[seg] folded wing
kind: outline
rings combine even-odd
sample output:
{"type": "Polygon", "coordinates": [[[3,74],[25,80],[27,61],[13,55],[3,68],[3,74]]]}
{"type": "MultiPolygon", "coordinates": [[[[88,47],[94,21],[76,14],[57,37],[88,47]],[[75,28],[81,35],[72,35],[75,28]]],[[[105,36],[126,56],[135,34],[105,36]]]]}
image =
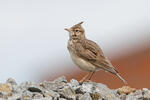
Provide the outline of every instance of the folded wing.
{"type": "Polygon", "coordinates": [[[110,62],[104,55],[102,51],[96,43],[90,40],[87,40],[81,43],[77,43],[76,45],[76,49],[75,47],[77,53],[76,54],[83,59],[88,61],[95,66],[100,69],[102,69],[106,71],[110,72],[114,74],[118,73],[117,72],[110,62]]]}

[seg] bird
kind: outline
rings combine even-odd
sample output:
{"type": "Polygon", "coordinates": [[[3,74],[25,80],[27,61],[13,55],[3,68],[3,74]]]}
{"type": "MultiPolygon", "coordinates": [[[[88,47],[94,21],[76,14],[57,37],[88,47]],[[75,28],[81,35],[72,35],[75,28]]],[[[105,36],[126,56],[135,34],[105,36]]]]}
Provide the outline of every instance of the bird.
{"type": "Polygon", "coordinates": [[[88,80],[90,81],[93,75],[96,71],[102,70],[106,72],[110,72],[112,74],[116,75],[123,83],[127,84],[127,83],[119,74],[119,73],[111,63],[107,57],[104,54],[102,50],[99,46],[98,44],[91,40],[87,39],[85,35],[85,31],[81,24],[84,22],[80,22],[80,23],[74,25],[70,28],[65,28],[66,32],[67,30],[69,34],[68,46],[67,47],[68,49],[73,62],[81,69],[84,71],[88,72],[88,74],[83,77],[80,82],[88,81],[88,80]]]}

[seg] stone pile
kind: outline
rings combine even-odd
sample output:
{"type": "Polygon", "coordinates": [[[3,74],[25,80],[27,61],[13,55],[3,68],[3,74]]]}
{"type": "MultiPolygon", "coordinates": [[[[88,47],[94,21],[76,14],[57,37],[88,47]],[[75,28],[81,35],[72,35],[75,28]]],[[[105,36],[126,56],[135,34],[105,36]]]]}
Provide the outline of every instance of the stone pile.
{"type": "Polygon", "coordinates": [[[0,86],[0,100],[150,100],[150,90],[149,90],[146,88],[140,89],[142,90],[137,90],[128,86],[123,86],[122,88],[116,89],[110,89],[105,85],[100,83],[90,82],[79,83],[77,80],[73,79],[68,82],[67,81],[65,77],[60,77],[51,82],[49,81],[45,81],[40,83],[28,82],[24,82],[18,85],[12,78],[10,78],[5,82],[7,83],[1,83],[0,86]]]}

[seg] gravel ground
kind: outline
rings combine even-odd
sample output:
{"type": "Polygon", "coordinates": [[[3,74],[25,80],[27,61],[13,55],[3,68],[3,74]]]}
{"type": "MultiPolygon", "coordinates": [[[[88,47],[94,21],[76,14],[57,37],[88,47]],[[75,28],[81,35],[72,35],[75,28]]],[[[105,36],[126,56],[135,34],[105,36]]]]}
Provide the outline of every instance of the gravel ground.
{"type": "Polygon", "coordinates": [[[105,85],[100,83],[90,82],[79,83],[77,80],[73,79],[68,82],[67,81],[65,77],[60,77],[52,81],[45,81],[40,83],[28,82],[24,82],[18,85],[15,81],[14,79],[10,78],[5,82],[7,83],[0,83],[0,100],[150,100],[150,90],[149,90],[146,88],[144,88],[140,90],[134,89],[136,88],[131,88],[128,86],[124,86],[118,89],[110,89],[105,85]]]}

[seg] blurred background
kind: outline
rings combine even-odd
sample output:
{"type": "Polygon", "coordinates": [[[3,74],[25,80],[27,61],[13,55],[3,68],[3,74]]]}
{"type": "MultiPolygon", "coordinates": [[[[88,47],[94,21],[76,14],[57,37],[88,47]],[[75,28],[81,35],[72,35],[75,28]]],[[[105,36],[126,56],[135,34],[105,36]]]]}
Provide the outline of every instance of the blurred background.
{"type": "MultiPolygon", "coordinates": [[[[84,20],[83,28],[84,27],[86,31],[86,36],[90,39],[96,41],[101,47],[106,56],[109,58],[115,67],[120,73],[123,78],[128,82],[131,87],[140,88],[145,87],[150,88],[150,20],[150,1],[148,0],[90,0],[22,0],[1,0],[0,3],[0,82],[4,82],[7,78],[12,77],[18,82],[27,81],[32,81],[39,82],[45,80],[52,80],[57,77],[65,75],[67,77],[68,81],[72,78],[79,80],[87,73],[79,69],[71,60],[69,53],[67,49],[67,42],[69,38],[68,34],[63,28],[68,28],[77,23],[84,20]]],[[[117,88],[124,85],[117,77],[108,73],[101,71],[94,73],[92,81],[100,82],[106,84],[111,88],[117,88]]]]}

